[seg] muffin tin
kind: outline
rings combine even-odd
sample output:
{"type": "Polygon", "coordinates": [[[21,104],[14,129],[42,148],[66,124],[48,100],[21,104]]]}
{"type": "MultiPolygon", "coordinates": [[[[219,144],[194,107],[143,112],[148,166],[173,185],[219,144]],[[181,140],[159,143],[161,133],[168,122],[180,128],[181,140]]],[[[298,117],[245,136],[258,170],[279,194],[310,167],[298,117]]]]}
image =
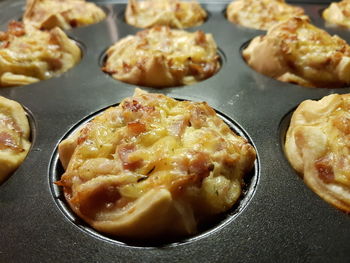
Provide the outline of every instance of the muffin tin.
{"type": "MultiPolygon", "coordinates": [[[[203,6],[211,15],[202,26],[187,29],[193,31],[200,29],[207,33],[212,33],[218,45],[222,59],[222,68],[216,75],[195,85],[161,89],[143,88],[150,92],[159,92],[175,98],[197,101],[207,101],[234,130],[252,141],[259,155],[244,197],[239,204],[214,224],[194,237],[174,241],[136,242],[105,236],[94,231],[71,214],[61,197],[60,190],[53,183],[62,172],[57,156],[57,145],[67,134],[105,108],[117,104],[124,98],[132,94],[135,86],[114,80],[99,69],[105,50],[119,39],[140,30],[124,23],[125,1],[98,2],[109,15],[100,23],[67,31],[68,35],[82,45],[83,57],[79,64],[59,77],[26,86],[0,89],[0,95],[17,101],[24,105],[28,113],[32,130],[32,148],[24,162],[11,177],[0,186],[0,262],[184,262],[350,262],[350,217],[328,204],[309,189],[288,163],[283,153],[283,142],[291,113],[300,102],[306,99],[318,99],[332,93],[348,93],[350,89],[313,89],[277,81],[252,70],[241,57],[241,48],[252,38],[265,32],[236,26],[225,19],[224,11],[229,1],[203,1],[203,6]]],[[[316,25],[342,37],[350,43],[350,30],[338,28],[327,28],[319,13],[327,4],[300,4],[316,25]]],[[[0,1],[0,30],[5,30],[8,20],[19,19],[23,10],[23,1],[0,1]]]]}

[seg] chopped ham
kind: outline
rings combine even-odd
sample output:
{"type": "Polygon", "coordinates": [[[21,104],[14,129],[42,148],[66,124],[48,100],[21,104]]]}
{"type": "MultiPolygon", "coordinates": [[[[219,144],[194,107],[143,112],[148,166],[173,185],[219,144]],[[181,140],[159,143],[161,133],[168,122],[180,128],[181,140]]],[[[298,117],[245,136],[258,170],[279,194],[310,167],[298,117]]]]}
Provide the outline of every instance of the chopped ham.
{"type": "Polygon", "coordinates": [[[17,143],[15,141],[13,137],[9,133],[5,132],[0,132],[0,150],[3,150],[9,148],[18,152],[24,151],[23,149],[19,147],[17,143]]]}
{"type": "Polygon", "coordinates": [[[206,36],[204,32],[200,30],[196,32],[196,39],[195,37],[196,44],[201,45],[202,45],[206,44],[207,40],[206,42],[206,36]]]}
{"type": "Polygon", "coordinates": [[[24,24],[20,22],[16,21],[11,21],[9,24],[8,29],[8,33],[12,35],[17,36],[17,37],[25,35],[25,31],[24,24]]]}
{"type": "Polygon", "coordinates": [[[315,167],[318,173],[320,179],[324,181],[326,183],[333,183],[334,181],[334,175],[333,168],[328,157],[327,157],[319,159],[315,163],[315,167]]]}
{"type": "Polygon", "coordinates": [[[136,149],[135,145],[126,144],[119,147],[117,151],[120,159],[121,159],[122,163],[124,169],[130,170],[132,171],[138,168],[142,165],[142,160],[139,160],[131,162],[129,160],[129,154],[135,151],[136,149]]]}
{"type": "Polygon", "coordinates": [[[334,122],[334,126],[336,127],[345,134],[350,134],[350,119],[345,117],[346,116],[341,116],[336,118],[335,117],[333,124],[334,122]]]}
{"type": "Polygon", "coordinates": [[[146,125],[138,121],[133,121],[135,122],[129,122],[127,125],[128,129],[131,133],[131,134],[135,135],[139,135],[141,133],[146,131],[146,125]]]}
{"type": "Polygon", "coordinates": [[[185,131],[186,128],[189,124],[189,120],[184,118],[182,118],[173,122],[170,126],[170,133],[174,136],[181,137],[185,131]]]}

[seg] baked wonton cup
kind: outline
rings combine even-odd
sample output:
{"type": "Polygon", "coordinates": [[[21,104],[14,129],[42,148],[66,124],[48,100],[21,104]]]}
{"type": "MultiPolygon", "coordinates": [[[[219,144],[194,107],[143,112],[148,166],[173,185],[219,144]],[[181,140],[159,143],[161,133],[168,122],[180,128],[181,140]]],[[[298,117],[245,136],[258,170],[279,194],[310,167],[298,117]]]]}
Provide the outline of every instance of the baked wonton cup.
{"type": "Polygon", "coordinates": [[[348,0],[343,0],[343,1],[331,3],[323,12],[322,15],[325,20],[331,25],[341,26],[342,27],[350,28],[350,1],[348,0]]]}
{"type": "Polygon", "coordinates": [[[93,3],[89,3],[83,0],[27,0],[25,12],[23,18],[23,22],[28,25],[41,29],[51,29],[58,27],[64,30],[76,27],[94,24],[102,20],[106,17],[104,11],[93,3]]]}
{"type": "Polygon", "coordinates": [[[134,26],[142,28],[149,28],[157,25],[160,26],[168,26],[172,28],[178,28],[178,29],[198,26],[204,22],[207,16],[205,11],[198,2],[194,1],[165,0],[147,0],[141,1],[133,0],[129,0],[126,10],[125,17],[127,23],[134,26]]]}
{"type": "Polygon", "coordinates": [[[62,186],[67,202],[75,213],[97,230],[107,234],[136,239],[154,237],[184,236],[197,233],[199,224],[207,219],[224,212],[231,208],[241,196],[244,176],[252,169],[256,155],[253,147],[243,138],[238,136],[217,116],[215,111],[204,102],[200,103],[175,100],[160,94],[152,94],[136,89],[134,96],[123,100],[119,106],[108,109],[59,144],[59,156],[65,171],[61,179],[57,184],[62,186]]]}
{"type": "Polygon", "coordinates": [[[308,19],[295,17],[275,25],[268,31],[266,35],[255,37],[243,51],[243,56],[246,61],[252,68],[261,73],[281,81],[292,83],[308,87],[331,88],[343,87],[350,84],[350,48],[346,41],[335,35],[331,36],[327,32],[312,25],[308,19]]]}
{"type": "Polygon", "coordinates": [[[197,31],[193,33],[180,30],[173,30],[167,27],[156,27],[139,32],[134,36],[128,36],[120,40],[106,51],[107,57],[105,64],[102,70],[109,74],[115,79],[132,84],[154,87],[167,87],[174,86],[189,85],[208,78],[214,75],[220,68],[220,59],[217,53],[217,46],[211,34],[206,34],[201,31],[197,31]]]}
{"type": "Polygon", "coordinates": [[[16,170],[26,157],[31,145],[30,140],[30,126],[24,110],[18,102],[0,96],[0,184],[12,173],[16,170]]]}
{"type": "Polygon", "coordinates": [[[29,84],[50,78],[61,74],[74,66],[81,59],[81,51],[77,44],[72,40],[59,28],[55,28],[48,31],[41,31],[29,26],[24,26],[21,22],[11,21],[7,32],[0,32],[0,87],[17,86],[29,84]]]}
{"type": "Polygon", "coordinates": [[[325,97],[318,101],[306,100],[300,104],[293,114],[288,131],[286,135],[285,148],[286,155],[293,168],[303,176],[305,182],[310,188],[327,202],[348,213],[350,212],[350,117],[349,113],[350,107],[350,94],[339,95],[334,94],[325,97]]]}
{"type": "Polygon", "coordinates": [[[234,23],[245,27],[263,30],[268,30],[269,28],[277,23],[296,16],[305,16],[303,9],[299,7],[290,5],[283,0],[238,0],[230,3],[227,8],[226,13],[228,20],[234,23]]]}

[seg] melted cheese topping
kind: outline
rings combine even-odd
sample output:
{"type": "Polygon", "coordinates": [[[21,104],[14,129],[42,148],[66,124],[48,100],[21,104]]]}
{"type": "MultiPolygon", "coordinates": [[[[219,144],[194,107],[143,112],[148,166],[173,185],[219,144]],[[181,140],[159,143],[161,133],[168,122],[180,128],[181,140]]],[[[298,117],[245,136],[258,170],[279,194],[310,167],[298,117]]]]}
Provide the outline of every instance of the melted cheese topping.
{"type": "Polygon", "coordinates": [[[40,29],[52,29],[56,27],[59,27],[65,30],[75,27],[83,26],[96,23],[102,20],[106,17],[105,13],[93,3],[88,3],[83,0],[27,0],[26,9],[24,15],[23,20],[26,25],[30,25],[40,29]]]}
{"type": "Polygon", "coordinates": [[[186,85],[192,84],[196,82],[210,77],[216,73],[220,68],[219,57],[217,54],[217,46],[211,34],[205,34],[201,31],[191,33],[178,30],[172,30],[167,27],[155,27],[151,29],[142,31],[133,36],[128,36],[119,41],[107,50],[107,59],[103,70],[108,73],[114,78],[125,82],[144,86],[159,87],[186,85]]]}
{"type": "Polygon", "coordinates": [[[292,165],[299,173],[303,174],[305,182],[320,196],[326,201],[347,212],[350,212],[350,94],[340,95],[334,94],[325,97],[318,101],[307,100],[301,103],[294,113],[286,137],[285,149],[287,157],[292,165]]]}
{"type": "Polygon", "coordinates": [[[158,25],[168,26],[174,28],[184,28],[198,26],[204,22],[207,15],[204,9],[200,5],[199,3],[194,1],[188,2],[176,0],[147,0],[145,1],[129,0],[128,3],[125,16],[127,24],[142,28],[146,28],[158,25]]]}
{"type": "Polygon", "coordinates": [[[254,38],[243,52],[243,56],[248,64],[258,72],[285,82],[295,83],[303,86],[312,87],[325,87],[329,88],[342,87],[350,84],[350,47],[345,41],[337,36],[331,36],[326,32],[310,24],[308,19],[296,18],[292,18],[288,20],[280,23],[270,29],[265,36],[261,36],[254,38]]]}
{"type": "Polygon", "coordinates": [[[71,68],[80,60],[81,54],[80,48],[71,40],[59,28],[55,28],[49,31],[45,32],[32,28],[24,28],[22,23],[13,21],[9,24],[9,28],[7,32],[0,32],[0,87],[9,86],[13,86],[30,84],[42,80],[57,76],[71,68]]]}
{"type": "Polygon", "coordinates": [[[99,231],[120,236],[135,237],[143,237],[167,235],[184,235],[196,233],[197,223],[213,215],[226,211],[236,203],[241,194],[242,180],[243,176],[252,169],[255,158],[254,148],[244,139],[233,133],[230,129],[205,102],[199,103],[175,100],[160,94],[149,94],[137,89],[135,95],[122,101],[119,106],[108,109],[67,139],[60,143],[59,148],[60,159],[66,170],[59,183],[63,186],[66,199],[73,210],[86,221],[99,231]]]}
{"type": "Polygon", "coordinates": [[[24,111],[20,104],[14,101],[5,98],[0,96],[0,183],[4,180],[22,163],[28,152],[31,144],[29,141],[30,131],[29,124],[24,111]]]}
{"type": "Polygon", "coordinates": [[[345,27],[350,28],[350,1],[348,0],[343,0],[343,1],[335,3],[331,3],[329,7],[325,9],[322,15],[323,17],[328,23],[336,25],[345,27]]]}
{"type": "Polygon", "coordinates": [[[226,11],[228,19],[232,22],[241,25],[245,27],[264,30],[268,30],[269,28],[277,23],[296,16],[305,16],[302,8],[294,6],[288,4],[283,0],[237,0],[229,4],[226,11]]]}

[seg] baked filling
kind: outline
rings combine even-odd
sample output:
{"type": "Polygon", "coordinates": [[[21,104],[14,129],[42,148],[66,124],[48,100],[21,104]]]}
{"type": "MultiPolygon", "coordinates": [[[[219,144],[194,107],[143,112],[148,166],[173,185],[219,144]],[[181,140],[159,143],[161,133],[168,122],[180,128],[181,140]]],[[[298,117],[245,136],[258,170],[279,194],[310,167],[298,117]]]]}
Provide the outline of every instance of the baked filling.
{"type": "Polygon", "coordinates": [[[231,2],[228,6],[226,12],[228,20],[234,23],[241,25],[245,27],[264,30],[268,30],[269,28],[277,23],[296,16],[305,16],[304,11],[301,7],[293,6],[288,4],[283,0],[239,0],[231,2]]]}
{"type": "Polygon", "coordinates": [[[178,101],[161,94],[152,94],[136,89],[134,96],[124,99],[119,106],[110,108],[103,112],[59,144],[59,156],[65,172],[57,184],[63,186],[65,197],[73,211],[98,231],[118,236],[140,238],[151,237],[189,235],[197,232],[197,224],[231,208],[240,199],[244,176],[253,168],[256,155],[253,147],[243,138],[237,135],[217,116],[215,111],[204,102],[178,101]]]}
{"type": "Polygon", "coordinates": [[[207,16],[205,11],[197,1],[193,1],[165,0],[144,0],[146,1],[129,0],[128,3],[125,15],[126,22],[131,25],[142,28],[147,28],[159,25],[168,26],[172,28],[185,28],[198,26],[204,22],[207,16]]]}
{"type": "Polygon", "coordinates": [[[59,26],[61,29],[66,30],[71,28],[93,24],[103,20],[106,16],[102,9],[97,6],[93,3],[89,3],[83,0],[27,0],[26,7],[23,20],[26,25],[30,25],[40,29],[52,29],[59,26]]]}
{"type": "Polygon", "coordinates": [[[324,10],[322,14],[323,17],[328,23],[344,27],[350,28],[350,1],[348,0],[344,0],[339,2],[331,3],[329,7],[324,10]]]}
{"type": "Polygon", "coordinates": [[[285,82],[289,82],[308,87],[330,88],[343,87],[349,85],[350,81],[350,49],[346,41],[335,35],[331,36],[327,32],[312,25],[308,19],[304,18],[292,18],[274,26],[268,31],[266,35],[255,37],[243,52],[243,57],[250,66],[257,71],[263,74],[285,82]]]}
{"type": "Polygon", "coordinates": [[[339,95],[335,94],[324,97],[318,101],[307,100],[301,103],[293,114],[289,128],[286,136],[285,151],[288,159],[296,171],[303,175],[305,183],[315,192],[326,201],[340,209],[348,213],[350,212],[350,110],[350,94],[339,95]]]}
{"type": "Polygon", "coordinates": [[[134,36],[128,36],[122,39],[112,46],[107,51],[107,60],[102,70],[109,74],[116,79],[125,82],[138,85],[154,87],[164,87],[186,85],[192,84],[210,77],[216,73],[220,67],[219,57],[217,53],[217,46],[211,34],[206,34],[201,31],[197,31],[193,33],[180,30],[173,30],[167,27],[155,27],[139,32],[134,36]]]}
{"type": "Polygon", "coordinates": [[[74,41],[70,40],[64,32],[60,28],[55,28],[48,31],[41,31],[29,26],[25,26],[19,22],[13,21],[9,23],[8,32],[0,32],[0,87],[25,85],[60,75],[72,67],[80,60],[81,56],[80,48],[76,45],[74,41]]]}
{"type": "Polygon", "coordinates": [[[0,96],[0,183],[4,181],[24,160],[29,150],[31,144],[29,140],[30,134],[30,129],[28,121],[25,113],[21,105],[15,101],[5,98],[0,96]]]}

